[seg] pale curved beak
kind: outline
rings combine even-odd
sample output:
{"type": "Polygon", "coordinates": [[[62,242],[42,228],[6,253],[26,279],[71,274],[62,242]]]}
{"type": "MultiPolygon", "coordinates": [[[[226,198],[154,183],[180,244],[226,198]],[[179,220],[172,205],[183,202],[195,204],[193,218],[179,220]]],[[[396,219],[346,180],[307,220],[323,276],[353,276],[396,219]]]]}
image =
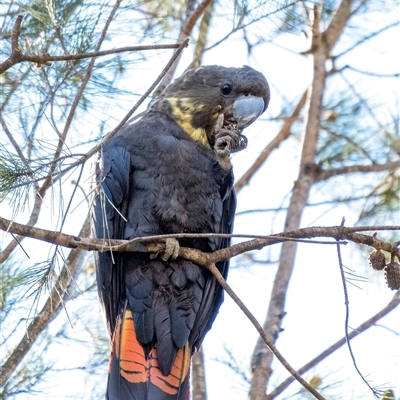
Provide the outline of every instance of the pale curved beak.
{"type": "Polygon", "coordinates": [[[249,95],[245,95],[247,96],[242,96],[235,101],[233,105],[233,116],[237,123],[239,129],[243,129],[248,126],[256,120],[262,113],[266,108],[265,102],[263,98],[249,95]]]}

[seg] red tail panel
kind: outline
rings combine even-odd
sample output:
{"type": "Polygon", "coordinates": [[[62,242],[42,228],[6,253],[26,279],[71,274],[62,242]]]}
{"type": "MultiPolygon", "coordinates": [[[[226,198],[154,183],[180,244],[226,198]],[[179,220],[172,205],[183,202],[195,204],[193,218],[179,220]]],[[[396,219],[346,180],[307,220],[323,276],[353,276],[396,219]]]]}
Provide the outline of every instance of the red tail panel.
{"type": "Polygon", "coordinates": [[[134,327],[134,323],[132,314],[130,310],[125,310],[121,331],[119,359],[120,361],[120,374],[127,380],[132,383],[147,382],[147,371],[146,373],[147,362],[143,348],[137,339],[134,327]]]}
{"type": "Polygon", "coordinates": [[[113,338],[112,350],[110,358],[109,377],[107,395],[107,400],[183,400],[189,398],[189,386],[190,350],[187,342],[183,349],[178,350],[176,358],[169,375],[164,375],[159,367],[156,346],[151,350],[147,357],[142,346],[137,340],[132,313],[129,309],[125,309],[122,319],[118,318],[113,338]]]}
{"type": "Polygon", "coordinates": [[[149,359],[148,361],[150,382],[166,393],[173,395],[177,395],[179,392],[180,386],[187,376],[190,364],[190,353],[188,343],[186,343],[185,347],[179,350],[172,368],[171,372],[168,376],[163,375],[158,365],[156,348],[153,348],[149,355],[149,359]]]}

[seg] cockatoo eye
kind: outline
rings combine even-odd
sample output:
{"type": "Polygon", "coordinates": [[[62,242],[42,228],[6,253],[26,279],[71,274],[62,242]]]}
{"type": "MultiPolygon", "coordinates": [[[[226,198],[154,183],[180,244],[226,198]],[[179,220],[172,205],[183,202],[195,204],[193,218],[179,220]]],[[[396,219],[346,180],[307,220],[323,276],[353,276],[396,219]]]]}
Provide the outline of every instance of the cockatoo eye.
{"type": "Polygon", "coordinates": [[[229,95],[232,91],[232,85],[229,83],[223,83],[220,88],[222,94],[227,95],[229,95]]]}

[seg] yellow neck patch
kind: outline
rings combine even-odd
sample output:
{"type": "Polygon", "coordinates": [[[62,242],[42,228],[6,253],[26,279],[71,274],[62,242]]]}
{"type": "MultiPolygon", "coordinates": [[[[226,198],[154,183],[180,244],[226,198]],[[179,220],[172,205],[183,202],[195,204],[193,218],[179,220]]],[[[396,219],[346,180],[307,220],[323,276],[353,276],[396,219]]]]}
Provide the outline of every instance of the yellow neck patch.
{"type": "Polygon", "coordinates": [[[171,105],[173,117],[178,124],[192,139],[201,143],[204,145],[209,147],[208,139],[206,132],[204,128],[194,128],[192,124],[192,116],[195,111],[201,111],[204,106],[200,104],[195,105],[191,102],[189,98],[167,98],[168,103],[171,105]]]}

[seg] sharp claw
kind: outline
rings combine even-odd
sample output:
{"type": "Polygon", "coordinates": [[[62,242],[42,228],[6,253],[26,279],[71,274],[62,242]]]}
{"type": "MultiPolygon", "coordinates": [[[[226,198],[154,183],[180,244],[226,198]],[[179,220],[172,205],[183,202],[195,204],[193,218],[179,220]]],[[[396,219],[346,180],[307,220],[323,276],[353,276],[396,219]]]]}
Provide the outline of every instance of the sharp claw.
{"type": "Polygon", "coordinates": [[[235,153],[245,149],[246,147],[247,149],[248,141],[248,140],[246,136],[242,134],[240,134],[239,137],[238,145],[230,151],[232,152],[230,153],[235,153]]]}

